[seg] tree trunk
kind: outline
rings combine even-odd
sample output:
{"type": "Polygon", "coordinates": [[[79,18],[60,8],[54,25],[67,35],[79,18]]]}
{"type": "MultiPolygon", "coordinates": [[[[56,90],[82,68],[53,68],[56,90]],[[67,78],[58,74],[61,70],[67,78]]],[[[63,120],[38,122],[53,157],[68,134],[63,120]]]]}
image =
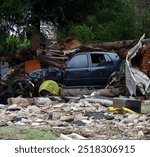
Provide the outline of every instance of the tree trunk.
{"type": "Polygon", "coordinates": [[[35,3],[32,7],[31,14],[32,12],[31,17],[31,28],[29,36],[31,49],[34,51],[36,51],[39,47],[40,49],[40,20],[38,16],[37,16],[39,12],[39,6],[36,4],[35,3]]]}
{"type": "Polygon", "coordinates": [[[40,49],[40,35],[39,34],[35,34],[31,36],[30,41],[30,46],[32,50],[32,51],[36,51],[39,47],[40,49]]]}
{"type": "MultiPolygon", "coordinates": [[[[109,50],[125,48],[126,49],[133,47],[137,42],[139,40],[125,40],[123,41],[106,42],[100,43],[90,44],[86,44],[83,46],[87,47],[94,48],[99,48],[109,50]]],[[[144,38],[143,43],[147,43],[150,42],[150,39],[145,39],[144,38]]]]}

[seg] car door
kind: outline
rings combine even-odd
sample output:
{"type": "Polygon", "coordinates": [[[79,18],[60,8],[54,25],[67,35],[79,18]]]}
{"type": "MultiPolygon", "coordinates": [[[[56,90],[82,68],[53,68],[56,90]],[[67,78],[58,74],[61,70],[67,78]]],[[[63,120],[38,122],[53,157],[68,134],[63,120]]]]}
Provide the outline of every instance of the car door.
{"type": "Polygon", "coordinates": [[[90,53],[90,57],[91,63],[90,61],[91,66],[90,71],[90,76],[91,84],[95,86],[95,85],[100,86],[105,86],[109,78],[113,71],[113,67],[114,63],[113,62],[108,54],[104,52],[105,53],[94,52],[96,53],[90,53]]]}
{"type": "Polygon", "coordinates": [[[89,77],[88,78],[89,74],[89,65],[87,53],[79,53],[75,54],[67,63],[66,66],[66,70],[64,72],[63,81],[66,86],[83,86],[87,84],[89,77]]]}

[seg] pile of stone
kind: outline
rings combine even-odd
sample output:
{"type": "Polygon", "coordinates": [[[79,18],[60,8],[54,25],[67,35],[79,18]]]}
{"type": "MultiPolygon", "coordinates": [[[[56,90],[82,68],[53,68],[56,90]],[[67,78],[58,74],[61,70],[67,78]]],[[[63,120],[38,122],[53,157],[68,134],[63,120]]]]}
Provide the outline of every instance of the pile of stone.
{"type": "Polygon", "coordinates": [[[52,101],[48,98],[38,98],[28,99],[20,98],[20,101],[14,103],[13,99],[8,100],[8,105],[0,105],[0,127],[11,126],[15,126],[26,127],[26,126],[39,128],[43,128],[49,130],[57,131],[60,135],[59,139],[97,139],[102,140],[102,139],[106,140],[111,139],[150,139],[150,113],[129,113],[121,110],[111,111],[110,112],[109,108],[104,106],[100,103],[90,103],[85,99],[81,99],[77,101],[70,100],[69,102],[52,101]]]}

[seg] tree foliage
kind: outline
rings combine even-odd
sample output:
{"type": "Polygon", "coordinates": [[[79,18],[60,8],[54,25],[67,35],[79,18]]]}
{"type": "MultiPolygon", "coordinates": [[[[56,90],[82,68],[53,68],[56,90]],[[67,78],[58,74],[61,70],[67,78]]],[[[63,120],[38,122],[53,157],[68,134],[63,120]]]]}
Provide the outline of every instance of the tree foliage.
{"type": "MultiPolygon", "coordinates": [[[[87,24],[86,25],[86,26],[91,28],[94,35],[95,36],[94,41],[108,41],[121,40],[134,38],[138,36],[139,34],[137,27],[136,28],[135,13],[133,8],[133,4],[128,1],[122,0],[112,0],[109,4],[109,1],[102,1],[102,3],[101,4],[98,0],[95,4],[96,8],[94,13],[90,15],[89,14],[83,22],[83,25],[87,24]]],[[[73,32],[72,32],[73,34],[75,33],[73,32]]]]}
{"type": "Polygon", "coordinates": [[[100,0],[64,0],[23,0],[0,0],[0,32],[6,33],[6,34],[16,26],[19,33],[21,29],[22,30],[32,32],[38,32],[40,25],[40,21],[47,22],[51,22],[60,38],[64,37],[73,36],[79,37],[82,41],[86,42],[93,41],[109,41],[127,39],[136,38],[140,36],[145,30],[149,32],[150,21],[150,17],[149,10],[143,12],[143,14],[139,14],[140,11],[136,3],[137,0],[100,0]]]}

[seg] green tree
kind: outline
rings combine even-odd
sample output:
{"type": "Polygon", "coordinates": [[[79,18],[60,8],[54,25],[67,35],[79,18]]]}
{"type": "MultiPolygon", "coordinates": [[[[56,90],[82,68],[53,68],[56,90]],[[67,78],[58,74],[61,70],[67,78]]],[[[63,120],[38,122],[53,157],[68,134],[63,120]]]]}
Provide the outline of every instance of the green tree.
{"type": "MultiPolygon", "coordinates": [[[[95,11],[91,14],[87,16],[83,22],[84,25],[91,28],[92,32],[94,35],[94,41],[106,41],[121,40],[134,38],[138,36],[138,29],[136,25],[135,12],[133,8],[133,5],[130,0],[112,0],[111,2],[107,0],[105,1],[98,1],[94,0],[93,3],[95,7],[95,11]]],[[[73,32],[72,32],[73,34],[75,33],[73,32]]]]}
{"type": "Polygon", "coordinates": [[[93,41],[108,41],[125,39],[134,38],[138,36],[143,30],[147,30],[149,26],[149,19],[147,22],[146,18],[148,19],[150,16],[149,11],[141,17],[145,17],[145,21],[140,18],[138,22],[139,17],[135,1],[129,0],[92,0],[94,1],[88,0],[33,0],[0,0],[0,31],[8,33],[10,29],[11,31],[14,25],[18,28],[18,32],[23,29],[28,31],[31,36],[33,32],[34,33],[39,33],[40,29],[40,21],[45,22],[50,22],[54,25],[55,29],[59,35],[64,37],[79,34],[79,38],[81,35],[84,41],[85,42],[90,40],[93,41]],[[89,34],[89,38],[87,34],[89,34]],[[87,36],[86,38],[85,33],[87,36]]]}

